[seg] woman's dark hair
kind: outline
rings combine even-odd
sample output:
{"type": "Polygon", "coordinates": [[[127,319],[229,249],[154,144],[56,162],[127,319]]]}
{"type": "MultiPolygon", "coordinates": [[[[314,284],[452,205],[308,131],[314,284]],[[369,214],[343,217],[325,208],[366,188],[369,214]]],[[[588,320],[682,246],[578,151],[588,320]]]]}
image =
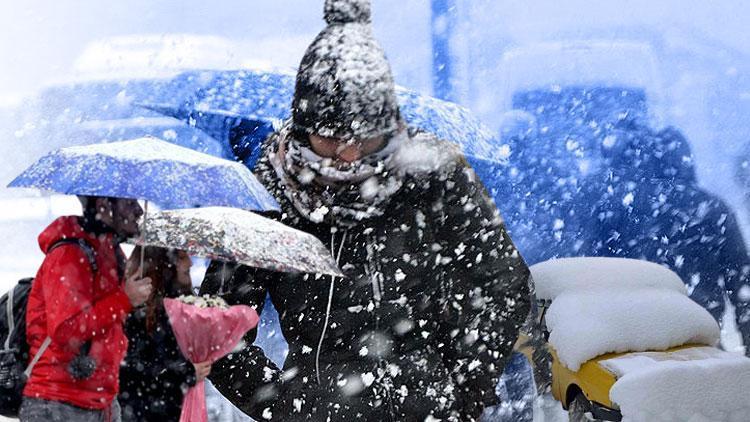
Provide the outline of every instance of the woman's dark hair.
{"type": "MultiPolygon", "coordinates": [[[[190,287],[179,284],[176,264],[178,259],[178,250],[146,246],[143,264],[143,277],[149,277],[152,281],[152,292],[145,304],[146,308],[146,329],[149,334],[153,334],[157,319],[164,311],[163,299],[192,294],[190,287]]],[[[140,263],[141,246],[135,246],[131,256],[140,263]]],[[[134,265],[129,272],[128,277],[138,271],[138,265],[134,265]]]]}

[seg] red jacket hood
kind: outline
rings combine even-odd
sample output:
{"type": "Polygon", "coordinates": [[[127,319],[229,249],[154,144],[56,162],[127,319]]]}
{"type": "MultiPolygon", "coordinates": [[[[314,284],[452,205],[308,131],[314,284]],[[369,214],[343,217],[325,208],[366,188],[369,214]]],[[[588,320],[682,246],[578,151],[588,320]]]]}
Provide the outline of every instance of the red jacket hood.
{"type": "Polygon", "coordinates": [[[81,226],[79,220],[80,216],[65,216],[55,219],[38,237],[38,241],[41,251],[46,254],[51,246],[63,239],[85,239],[87,235],[81,226]]]}

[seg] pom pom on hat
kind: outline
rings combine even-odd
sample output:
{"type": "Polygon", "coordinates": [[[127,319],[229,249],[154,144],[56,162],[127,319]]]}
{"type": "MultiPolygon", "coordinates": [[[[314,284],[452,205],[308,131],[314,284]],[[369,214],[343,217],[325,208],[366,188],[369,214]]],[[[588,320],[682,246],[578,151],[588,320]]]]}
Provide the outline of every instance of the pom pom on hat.
{"type": "Polygon", "coordinates": [[[329,25],[334,24],[360,23],[365,24],[371,22],[371,9],[369,0],[326,0],[324,7],[324,19],[329,25]]]}

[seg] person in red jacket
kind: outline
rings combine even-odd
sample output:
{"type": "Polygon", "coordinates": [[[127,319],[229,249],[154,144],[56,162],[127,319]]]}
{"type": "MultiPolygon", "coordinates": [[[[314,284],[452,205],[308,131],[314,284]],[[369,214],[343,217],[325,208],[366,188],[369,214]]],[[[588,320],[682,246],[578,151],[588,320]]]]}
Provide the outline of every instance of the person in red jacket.
{"type": "Polygon", "coordinates": [[[127,340],[123,328],[123,322],[132,309],[144,303],[151,293],[151,280],[135,275],[124,282],[125,257],[119,245],[120,241],[138,234],[138,219],[144,213],[136,200],[99,197],[80,197],[84,210],[83,216],[59,217],[39,235],[39,246],[46,256],[37,274],[29,296],[26,316],[28,341],[32,358],[39,354],[26,385],[19,417],[22,422],[53,421],[94,421],[108,422],[120,420],[120,410],[116,398],[118,391],[120,365],[127,349],[127,340]],[[80,360],[88,364],[88,370],[74,369],[80,360]]]}

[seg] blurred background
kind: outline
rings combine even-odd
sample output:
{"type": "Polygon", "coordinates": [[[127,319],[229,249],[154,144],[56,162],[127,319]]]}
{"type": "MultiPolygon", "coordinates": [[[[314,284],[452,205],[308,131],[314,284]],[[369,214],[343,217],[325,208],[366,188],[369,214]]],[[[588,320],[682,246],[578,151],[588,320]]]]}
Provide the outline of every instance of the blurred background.
{"type": "MultiPolygon", "coordinates": [[[[592,0],[373,0],[373,30],[388,54],[398,85],[459,104],[473,112],[497,136],[499,161],[507,139],[531,136],[541,139],[556,137],[578,158],[570,163],[585,175],[597,166],[586,145],[598,142],[599,128],[635,119],[656,131],[672,125],[687,139],[698,185],[725,202],[735,214],[746,243],[750,236],[750,28],[750,3],[737,0],[700,1],[592,0]]],[[[322,0],[219,0],[212,2],[189,0],[69,1],[29,0],[0,2],[0,142],[0,239],[0,293],[24,276],[33,275],[42,259],[35,237],[54,216],[79,212],[75,199],[3,188],[20,172],[47,151],[63,146],[125,139],[150,134],[225,158],[232,158],[225,145],[200,130],[137,105],[159,88],[160,84],[187,70],[256,69],[294,72],[307,46],[323,27],[322,0]]]]}

